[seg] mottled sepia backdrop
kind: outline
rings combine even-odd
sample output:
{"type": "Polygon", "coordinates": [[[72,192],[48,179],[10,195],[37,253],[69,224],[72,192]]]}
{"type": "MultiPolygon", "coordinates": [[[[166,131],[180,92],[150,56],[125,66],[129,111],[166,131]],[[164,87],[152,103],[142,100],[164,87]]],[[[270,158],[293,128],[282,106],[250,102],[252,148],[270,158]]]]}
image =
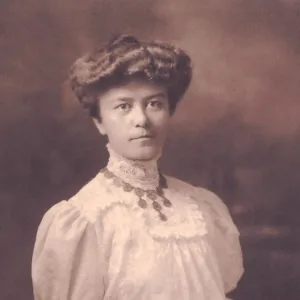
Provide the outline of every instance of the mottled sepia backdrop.
{"type": "Polygon", "coordinates": [[[37,227],[45,211],[56,202],[70,197],[104,165],[107,158],[104,143],[68,88],[64,83],[70,66],[77,57],[117,33],[124,32],[135,34],[144,39],[162,39],[179,45],[192,56],[194,64],[194,76],[192,84],[173,119],[173,126],[161,164],[164,172],[195,184],[209,188],[221,196],[230,209],[236,224],[240,227],[246,272],[238,288],[233,294],[236,300],[297,300],[300,296],[300,223],[299,219],[300,167],[300,0],[177,0],[1,0],[0,5],[0,242],[0,300],[32,300],[30,269],[31,257],[37,227]]]}

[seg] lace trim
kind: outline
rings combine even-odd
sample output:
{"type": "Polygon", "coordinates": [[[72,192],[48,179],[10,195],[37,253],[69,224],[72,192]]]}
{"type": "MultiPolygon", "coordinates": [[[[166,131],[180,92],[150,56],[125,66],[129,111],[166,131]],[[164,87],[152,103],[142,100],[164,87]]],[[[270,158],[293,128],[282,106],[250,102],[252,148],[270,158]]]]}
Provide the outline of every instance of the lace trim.
{"type": "MultiPolygon", "coordinates": [[[[158,240],[173,240],[198,239],[208,233],[208,226],[205,212],[200,209],[198,203],[193,194],[193,189],[189,189],[189,187],[172,181],[172,177],[165,176],[169,188],[164,190],[164,196],[172,202],[172,207],[164,207],[163,212],[167,216],[167,221],[163,222],[155,210],[150,205],[145,210],[138,206],[138,202],[139,198],[133,193],[128,193],[114,184],[112,179],[106,178],[101,172],[93,179],[78,193],[72,198],[72,202],[76,204],[83,213],[92,221],[102,217],[115,206],[126,206],[135,215],[137,220],[149,235],[158,240]]],[[[149,204],[152,202],[149,198],[149,204]]]]}
{"type": "Polygon", "coordinates": [[[107,144],[107,148],[109,153],[109,158],[107,166],[107,169],[126,182],[130,183],[132,186],[141,188],[146,189],[154,189],[158,186],[159,182],[159,174],[157,164],[158,157],[152,160],[148,161],[139,161],[131,160],[127,159],[115,152],[109,144],[107,144]]]}
{"type": "Polygon", "coordinates": [[[103,215],[113,207],[116,205],[123,205],[129,208],[136,215],[137,220],[141,220],[141,224],[145,230],[155,239],[160,240],[197,239],[207,234],[207,228],[205,219],[197,204],[196,204],[191,196],[178,192],[174,189],[168,189],[166,195],[172,199],[172,206],[164,209],[164,213],[167,217],[168,221],[164,222],[161,221],[156,211],[152,209],[143,209],[138,206],[138,197],[132,193],[127,193],[115,186],[112,181],[104,177],[104,176],[101,172],[97,177],[97,185],[92,188],[93,192],[89,195],[96,199],[101,199],[105,195],[105,201],[97,200],[91,205],[95,210],[95,205],[97,208],[97,215],[103,215]],[[106,186],[105,191],[103,188],[99,188],[99,182],[101,187],[106,186]]]}
{"type": "Polygon", "coordinates": [[[138,206],[138,197],[132,193],[125,193],[122,189],[115,186],[113,182],[108,179],[100,172],[96,177],[85,186],[79,193],[69,200],[90,220],[94,221],[102,217],[115,206],[124,206],[134,213],[136,219],[147,233],[155,239],[164,241],[169,240],[197,240],[207,234],[208,230],[204,216],[193,198],[186,193],[170,188],[166,191],[166,196],[172,200],[172,206],[164,208],[164,213],[168,219],[165,223],[161,221],[156,211],[152,209],[143,209],[138,206]]]}

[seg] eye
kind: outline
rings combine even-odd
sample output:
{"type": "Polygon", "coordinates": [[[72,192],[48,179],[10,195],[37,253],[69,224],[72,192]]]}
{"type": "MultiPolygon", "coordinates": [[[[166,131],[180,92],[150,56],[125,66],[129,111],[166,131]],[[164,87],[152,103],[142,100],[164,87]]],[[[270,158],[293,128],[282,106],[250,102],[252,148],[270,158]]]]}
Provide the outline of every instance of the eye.
{"type": "Polygon", "coordinates": [[[151,100],[153,101],[150,101],[148,105],[152,108],[159,109],[161,109],[163,107],[163,103],[161,101],[155,100],[151,100]]]}
{"type": "Polygon", "coordinates": [[[130,109],[130,105],[127,103],[123,103],[121,104],[116,106],[116,110],[117,109],[124,111],[130,109]]]}

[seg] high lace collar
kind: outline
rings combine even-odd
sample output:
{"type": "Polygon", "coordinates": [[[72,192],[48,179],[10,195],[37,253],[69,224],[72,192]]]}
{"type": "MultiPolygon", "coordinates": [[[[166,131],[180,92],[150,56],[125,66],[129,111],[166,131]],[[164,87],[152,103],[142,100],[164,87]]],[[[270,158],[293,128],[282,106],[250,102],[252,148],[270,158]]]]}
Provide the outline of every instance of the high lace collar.
{"type": "Polygon", "coordinates": [[[159,184],[159,172],[157,163],[160,155],[153,159],[148,161],[131,160],[124,157],[119,154],[112,148],[110,144],[107,144],[106,146],[109,153],[109,159],[107,165],[107,169],[113,173],[124,181],[130,184],[135,187],[138,187],[144,189],[155,189],[159,184]]]}

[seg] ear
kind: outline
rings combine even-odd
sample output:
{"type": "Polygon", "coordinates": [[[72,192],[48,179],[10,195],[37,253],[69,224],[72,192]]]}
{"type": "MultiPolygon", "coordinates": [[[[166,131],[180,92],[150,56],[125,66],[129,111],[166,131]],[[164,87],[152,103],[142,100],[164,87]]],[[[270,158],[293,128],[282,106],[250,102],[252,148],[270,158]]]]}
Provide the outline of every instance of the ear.
{"type": "Polygon", "coordinates": [[[95,125],[99,131],[101,135],[107,135],[105,128],[102,122],[95,118],[92,118],[95,125]]]}

